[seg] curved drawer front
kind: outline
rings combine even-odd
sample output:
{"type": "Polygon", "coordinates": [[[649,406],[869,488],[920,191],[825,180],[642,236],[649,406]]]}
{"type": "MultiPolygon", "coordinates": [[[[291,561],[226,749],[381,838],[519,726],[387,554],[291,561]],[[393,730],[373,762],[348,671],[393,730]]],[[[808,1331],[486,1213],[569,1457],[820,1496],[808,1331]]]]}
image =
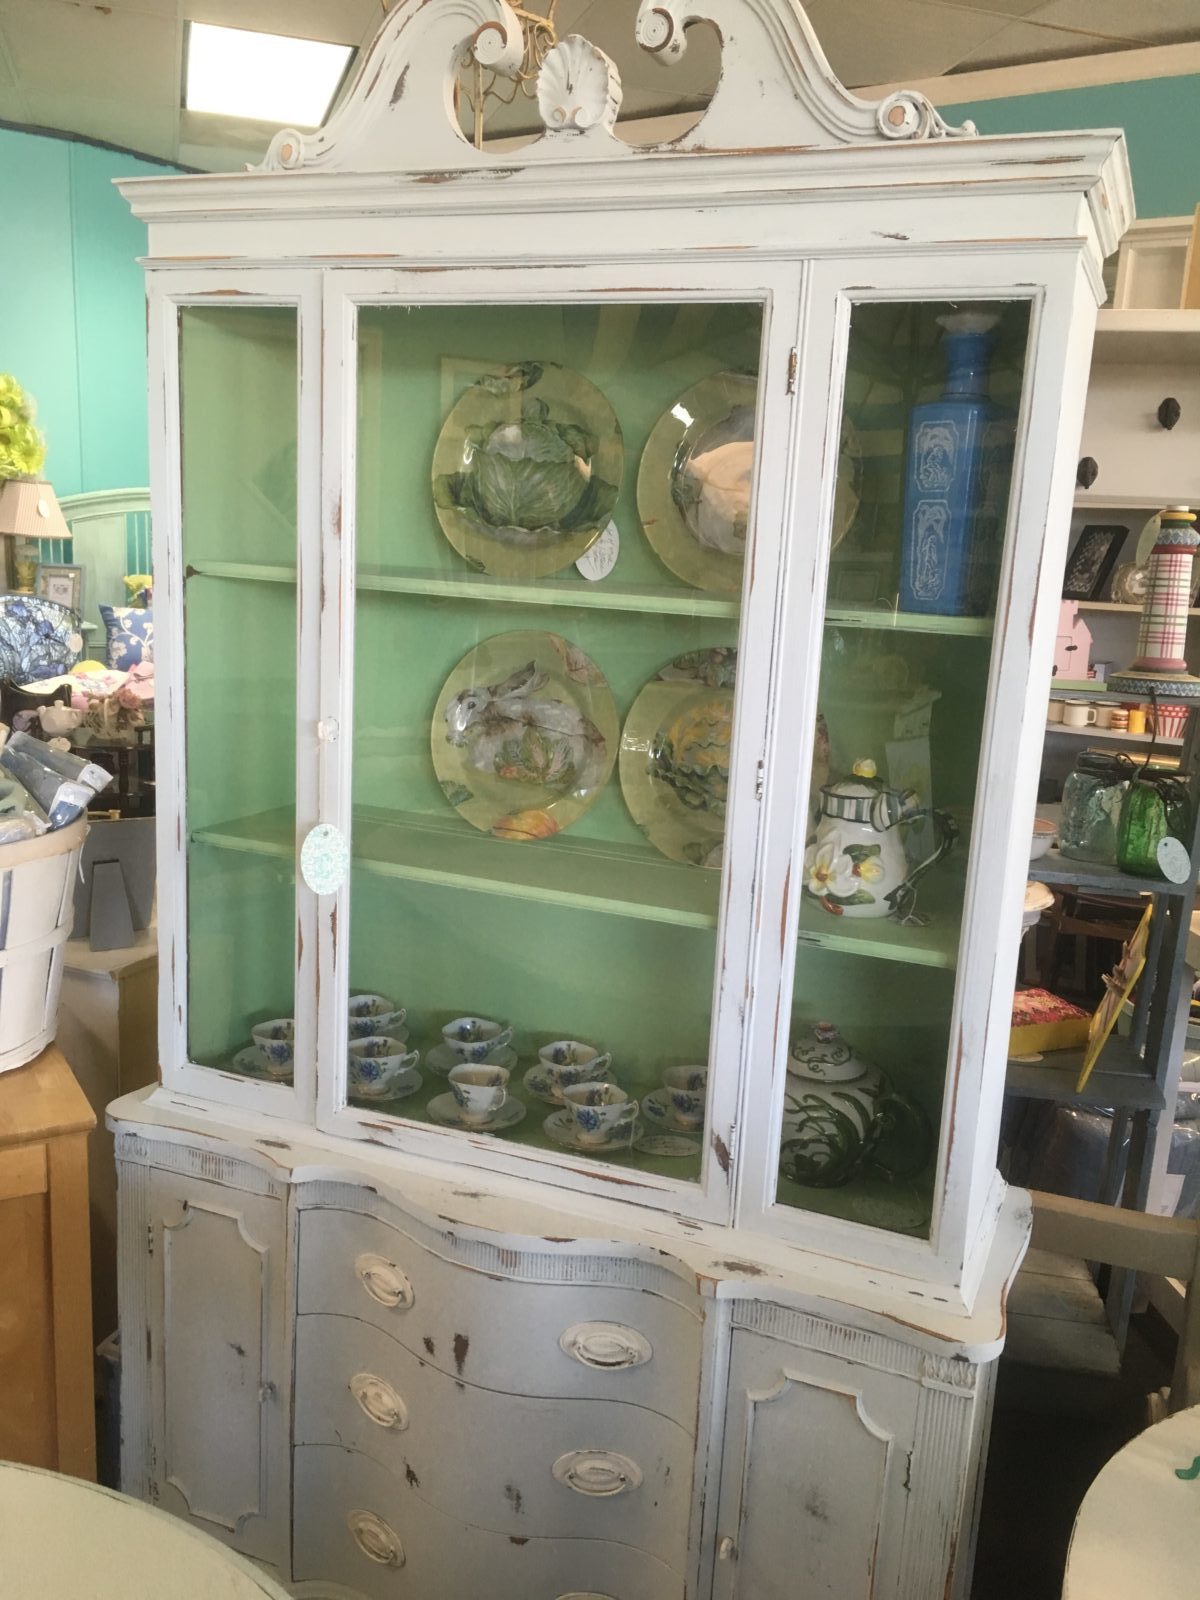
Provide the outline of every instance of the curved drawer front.
{"type": "Polygon", "coordinates": [[[339,1585],[375,1600],[601,1600],[684,1600],[684,1579],[657,1560],[621,1544],[585,1539],[516,1539],[471,1526],[471,1494],[461,1494],[461,1509],[448,1515],[405,1491],[382,1466],[364,1455],[336,1447],[305,1445],[294,1450],[294,1581],[339,1585]]]}
{"type": "Polygon", "coordinates": [[[308,1209],[300,1218],[298,1306],[301,1313],[331,1313],[359,1317],[391,1335],[417,1356],[452,1377],[509,1393],[616,1400],[649,1407],[694,1432],[701,1357],[701,1317],[673,1301],[643,1290],[503,1280],[441,1259],[379,1219],[331,1209],[308,1209]]]}
{"type": "Polygon", "coordinates": [[[353,1318],[311,1314],[298,1318],[296,1369],[296,1444],[342,1445],[388,1468],[396,1499],[430,1503],[449,1516],[462,1515],[479,1527],[517,1537],[611,1539],[639,1548],[682,1570],[685,1564],[694,1445],[684,1429],[645,1408],[614,1402],[506,1395],[457,1381],[431,1368],[389,1337],[353,1318]]]}

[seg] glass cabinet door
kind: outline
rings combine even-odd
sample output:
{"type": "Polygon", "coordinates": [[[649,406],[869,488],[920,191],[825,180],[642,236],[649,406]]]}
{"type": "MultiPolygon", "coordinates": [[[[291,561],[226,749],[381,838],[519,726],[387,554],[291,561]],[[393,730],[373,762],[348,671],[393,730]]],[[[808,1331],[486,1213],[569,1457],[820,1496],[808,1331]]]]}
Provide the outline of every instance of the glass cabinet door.
{"type": "Polygon", "coordinates": [[[842,415],[842,475],[854,486],[854,514],[833,529],[824,604],[812,765],[774,1195],[777,1208],[824,1214],[919,1238],[930,1236],[960,965],[960,945],[1012,477],[1016,427],[1026,378],[1030,301],[890,302],[851,306],[842,415]]]}
{"type": "Polygon", "coordinates": [[[357,467],[349,1037],[344,1097],[376,1127],[402,1119],[601,1169],[697,1182],[705,1133],[717,942],[765,314],[762,301],[687,303],[662,298],[649,304],[361,305],[357,320],[357,467]]]}
{"type": "Polygon", "coordinates": [[[293,1078],[296,946],[294,847],[296,824],[298,311],[295,306],[183,306],[179,311],[183,598],[185,659],[187,1060],[281,1089],[293,1078]]]}

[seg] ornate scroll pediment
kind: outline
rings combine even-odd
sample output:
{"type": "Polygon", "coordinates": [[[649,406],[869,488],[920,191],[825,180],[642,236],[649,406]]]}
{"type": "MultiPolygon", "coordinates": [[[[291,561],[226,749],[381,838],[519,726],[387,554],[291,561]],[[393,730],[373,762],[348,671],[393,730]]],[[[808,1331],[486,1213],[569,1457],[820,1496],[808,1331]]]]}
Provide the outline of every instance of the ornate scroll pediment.
{"type": "MultiPolygon", "coordinates": [[[[706,21],[718,31],[722,46],[721,77],[711,103],[695,127],[669,148],[685,151],[753,152],[972,135],[974,126],[949,127],[924,95],[902,90],[875,104],[848,92],[833,73],[797,0],[641,0],[634,31],[637,45],[669,67],[686,53],[688,27],[706,21]]],[[[486,168],[512,159],[473,148],[459,128],[454,99],[458,72],[471,59],[498,75],[515,75],[523,58],[521,23],[505,0],[397,0],[360,65],[351,86],[323,129],[311,134],[280,130],[259,171],[307,169],[425,173],[486,168]]],[[[608,56],[577,34],[562,39],[547,55],[538,78],[536,101],[544,129],[541,139],[521,151],[521,162],[639,155],[614,133],[622,94],[618,70],[608,56]]]]}

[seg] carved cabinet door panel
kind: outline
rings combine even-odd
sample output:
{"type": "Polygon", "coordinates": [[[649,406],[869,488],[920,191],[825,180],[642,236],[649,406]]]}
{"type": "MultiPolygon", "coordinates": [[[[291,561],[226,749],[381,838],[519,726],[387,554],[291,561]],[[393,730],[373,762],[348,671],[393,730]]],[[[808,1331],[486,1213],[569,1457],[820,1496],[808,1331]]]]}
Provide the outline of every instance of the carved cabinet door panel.
{"type": "Polygon", "coordinates": [[[840,1357],[796,1347],[755,1333],[734,1330],[732,1339],[713,1597],[722,1600],[894,1600],[918,1396],[917,1383],[840,1357]]]}
{"type": "Polygon", "coordinates": [[[287,1343],[284,1294],[285,1216],[282,1200],[158,1170],[152,1175],[147,1246],[151,1253],[150,1305],[152,1330],[150,1491],[159,1506],[186,1517],[243,1553],[284,1569],[288,1559],[287,1343]]]}

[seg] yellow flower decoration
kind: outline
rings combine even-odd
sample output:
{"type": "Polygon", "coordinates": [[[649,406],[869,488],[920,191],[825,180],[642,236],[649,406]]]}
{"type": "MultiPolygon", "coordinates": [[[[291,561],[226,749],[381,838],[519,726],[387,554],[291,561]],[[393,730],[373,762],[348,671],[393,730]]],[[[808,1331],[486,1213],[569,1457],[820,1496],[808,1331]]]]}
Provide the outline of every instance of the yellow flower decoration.
{"type": "Polygon", "coordinates": [[[863,758],[854,762],[852,770],[854,776],[866,779],[874,779],[877,775],[877,766],[874,760],[867,758],[863,758]]]}

